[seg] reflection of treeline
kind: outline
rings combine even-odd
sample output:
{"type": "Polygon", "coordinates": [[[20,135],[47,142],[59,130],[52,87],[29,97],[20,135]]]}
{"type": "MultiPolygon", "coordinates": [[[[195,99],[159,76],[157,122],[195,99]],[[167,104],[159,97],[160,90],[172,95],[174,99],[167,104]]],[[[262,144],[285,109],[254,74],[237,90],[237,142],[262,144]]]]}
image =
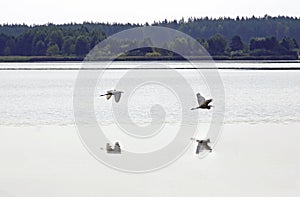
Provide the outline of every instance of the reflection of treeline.
{"type": "MultiPolygon", "coordinates": [[[[267,15],[261,18],[252,17],[250,18],[237,17],[236,19],[226,18],[213,19],[207,18],[193,18],[179,20],[155,22],[151,25],[156,26],[163,26],[173,28],[188,34],[199,41],[214,57],[244,57],[289,56],[289,58],[296,58],[299,50],[300,34],[300,19],[291,17],[271,17],[267,15]]],[[[51,24],[35,26],[19,25],[0,25],[0,56],[71,56],[82,57],[100,41],[110,35],[129,28],[143,26],[139,24],[128,24],[88,23],[86,22],[82,24],[69,24],[57,25],[51,24]]],[[[173,53],[157,49],[141,49],[125,54],[133,56],[174,56],[173,53]]],[[[178,43],[173,46],[167,46],[171,51],[173,47],[178,47],[183,46],[192,51],[193,46],[189,46],[189,41],[182,39],[178,39],[178,43]]],[[[126,44],[114,44],[114,46],[109,47],[105,50],[112,50],[117,51],[119,47],[126,47],[126,44]]],[[[149,26],[146,22],[145,26],[149,26]]]]}

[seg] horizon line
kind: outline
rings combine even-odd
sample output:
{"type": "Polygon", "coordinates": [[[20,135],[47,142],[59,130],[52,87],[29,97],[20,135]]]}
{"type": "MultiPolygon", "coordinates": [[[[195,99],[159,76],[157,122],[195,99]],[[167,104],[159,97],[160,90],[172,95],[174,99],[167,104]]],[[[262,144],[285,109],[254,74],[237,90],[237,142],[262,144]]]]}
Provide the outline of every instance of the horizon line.
{"type": "Polygon", "coordinates": [[[88,23],[97,24],[116,25],[114,24],[121,25],[134,25],[143,26],[147,24],[149,25],[153,25],[158,23],[160,24],[165,21],[169,23],[176,21],[178,22],[183,20],[183,23],[188,23],[189,21],[187,20],[192,19],[204,19],[208,18],[210,20],[220,20],[224,19],[235,20],[235,21],[239,18],[241,21],[243,17],[245,21],[254,18],[259,19],[276,18],[284,17],[287,18],[292,18],[298,20],[300,19],[300,16],[282,15],[279,14],[275,16],[276,15],[271,16],[273,15],[264,14],[263,16],[261,15],[254,15],[242,16],[236,15],[235,17],[229,16],[218,16],[220,17],[204,16],[198,17],[194,16],[184,17],[182,15],[181,19],[173,19],[169,20],[165,18],[166,19],[158,20],[154,20],[151,24],[147,21],[143,22],[110,22],[106,21],[106,22],[97,21],[89,20],[91,21],[85,20],[84,20],[80,22],[68,21],[70,22],[62,22],[54,23],[56,22],[36,23],[17,22],[15,23],[6,23],[4,22],[0,24],[0,26],[6,26],[19,25],[31,27],[39,26],[56,25],[68,25],[73,24],[77,25],[83,24],[81,25],[88,23]]]}

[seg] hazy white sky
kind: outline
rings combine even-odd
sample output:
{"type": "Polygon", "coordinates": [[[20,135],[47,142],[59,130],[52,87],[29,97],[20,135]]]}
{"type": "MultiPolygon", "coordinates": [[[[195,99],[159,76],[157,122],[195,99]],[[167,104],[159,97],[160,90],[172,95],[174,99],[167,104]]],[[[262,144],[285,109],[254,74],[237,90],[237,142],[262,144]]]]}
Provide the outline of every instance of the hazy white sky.
{"type": "Polygon", "coordinates": [[[2,0],[0,10],[0,23],[17,23],[38,24],[44,24],[48,22],[61,23],[91,21],[98,22],[121,22],[142,23],[162,20],[166,18],[167,20],[193,17],[202,17],[206,16],[213,17],[228,16],[232,17],[241,16],[262,16],[266,14],[273,16],[284,15],[300,17],[299,4],[299,0],[287,0],[283,1],[269,0],[249,0],[245,1],[239,0],[185,0],[181,1],[159,0],[151,0],[147,1],[137,0],[107,0],[103,1],[97,0],[12,0],[2,0]]]}

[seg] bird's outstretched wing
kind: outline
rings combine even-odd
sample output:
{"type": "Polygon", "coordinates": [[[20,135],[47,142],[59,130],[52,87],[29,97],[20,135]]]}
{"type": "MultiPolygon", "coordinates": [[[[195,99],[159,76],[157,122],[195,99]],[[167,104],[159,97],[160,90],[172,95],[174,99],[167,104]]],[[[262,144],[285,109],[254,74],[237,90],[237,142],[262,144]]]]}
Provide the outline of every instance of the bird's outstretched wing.
{"type": "Polygon", "coordinates": [[[205,100],[206,99],[202,96],[200,95],[202,94],[198,93],[195,95],[197,96],[197,100],[200,107],[202,104],[204,104],[205,100]]]}
{"type": "Polygon", "coordinates": [[[114,95],[115,99],[115,103],[116,101],[117,103],[120,101],[121,93],[121,92],[116,92],[114,95]]]}
{"type": "Polygon", "coordinates": [[[111,98],[112,94],[106,94],[106,99],[109,100],[111,98]]]}
{"type": "Polygon", "coordinates": [[[209,99],[205,100],[203,104],[206,105],[208,105],[211,101],[212,103],[212,99],[209,99]]]}

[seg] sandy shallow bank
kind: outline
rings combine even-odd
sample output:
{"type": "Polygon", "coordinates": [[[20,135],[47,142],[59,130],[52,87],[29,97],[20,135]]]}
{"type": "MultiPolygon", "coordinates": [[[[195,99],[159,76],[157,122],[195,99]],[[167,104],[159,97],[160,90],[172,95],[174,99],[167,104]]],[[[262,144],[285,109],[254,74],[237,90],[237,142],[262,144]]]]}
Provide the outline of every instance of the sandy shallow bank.
{"type": "Polygon", "coordinates": [[[193,144],[183,157],[164,169],[155,172],[144,174],[129,174],[116,171],[101,164],[90,155],[82,144],[74,126],[26,126],[22,127],[6,126],[0,126],[0,197],[13,196],[56,196],[170,196],[264,196],[300,196],[300,160],[299,156],[300,146],[300,123],[280,124],[271,123],[261,124],[241,124],[225,124],[220,139],[213,152],[203,159],[194,156],[195,144],[193,144]]]}

